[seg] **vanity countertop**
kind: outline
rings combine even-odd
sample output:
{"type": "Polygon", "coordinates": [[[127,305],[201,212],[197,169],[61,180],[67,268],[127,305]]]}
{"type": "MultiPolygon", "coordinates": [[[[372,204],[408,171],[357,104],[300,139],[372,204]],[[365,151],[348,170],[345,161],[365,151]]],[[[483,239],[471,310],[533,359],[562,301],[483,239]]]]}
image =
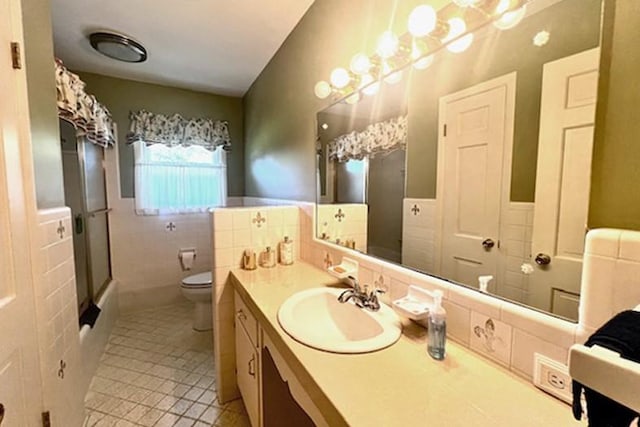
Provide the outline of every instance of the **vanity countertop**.
{"type": "Polygon", "coordinates": [[[278,323],[277,314],[280,305],[291,295],[301,290],[321,286],[336,285],[336,279],[315,267],[298,260],[294,265],[248,271],[239,269],[231,271],[231,282],[257,317],[263,328],[331,426],[338,425],[361,426],[487,426],[496,427],[501,426],[538,427],[583,425],[573,419],[569,406],[537,389],[530,383],[455,342],[447,341],[447,357],[441,362],[431,359],[426,352],[426,331],[406,320],[400,341],[390,347],[376,352],[361,354],[335,354],[312,349],[290,338],[278,323]]]}

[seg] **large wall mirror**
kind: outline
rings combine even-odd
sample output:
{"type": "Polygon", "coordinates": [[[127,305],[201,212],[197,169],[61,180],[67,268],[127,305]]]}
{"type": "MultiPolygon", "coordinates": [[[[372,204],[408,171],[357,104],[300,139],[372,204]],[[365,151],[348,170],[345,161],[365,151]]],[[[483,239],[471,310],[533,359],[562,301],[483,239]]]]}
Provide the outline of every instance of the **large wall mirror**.
{"type": "Polygon", "coordinates": [[[379,85],[364,88],[359,97],[347,97],[317,114],[318,199],[317,237],[572,320],[577,321],[581,270],[588,211],[601,27],[602,0],[535,0],[528,4],[528,15],[517,27],[501,31],[489,24],[476,32],[472,46],[457,54],[443,48],[417,65],[379,85]],[[484,290],[479,284],[479,276],[493,276],[484,290]]]}

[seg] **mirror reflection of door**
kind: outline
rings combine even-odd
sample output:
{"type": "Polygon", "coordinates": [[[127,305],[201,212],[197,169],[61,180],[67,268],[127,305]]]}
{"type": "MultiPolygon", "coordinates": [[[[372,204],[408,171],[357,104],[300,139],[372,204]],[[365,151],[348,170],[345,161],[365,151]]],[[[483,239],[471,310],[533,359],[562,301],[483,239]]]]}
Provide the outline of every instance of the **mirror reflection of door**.
{"type": "Polygon", "coordinates": [[[597,48],[545,64],[543,74],[540,131],[538,155],[532,247],[534,259],[538,254],[548,255],[550,262],[546,265],[539,266],[531,277],[530,304],[539,307],[546,307],[555,314],[574,319],[578,316],[580,285],[588,209],[599,61],[599,49],[597,48]]]}
{"type": "Polygon", "coordinates": [[[402,222],[405,179],[405,149],[398,149],[391,152],[379,154],[369,159],[368,171],[367,204],[369,209],[368,224],[368,253],[395,262],[401,262],[402,256],[402,222]]]}
{"type": "Polygon", "coordinates": [[[439,118],[441,131],[438,146],[439,157],[438,174],[438,209],[440,213],[441,275],[471,286],[477,286],[479,275],[494,275],[494,281],[488,289],[492,290],[498,280],[498,269],[500,246],[500,221],[503,199],[507,197],[510,179],[504,173],[510,169],[503,166],[510,163],[513,129],[515,84],[516,78],[515,72],[441,98],[439,118]]]}

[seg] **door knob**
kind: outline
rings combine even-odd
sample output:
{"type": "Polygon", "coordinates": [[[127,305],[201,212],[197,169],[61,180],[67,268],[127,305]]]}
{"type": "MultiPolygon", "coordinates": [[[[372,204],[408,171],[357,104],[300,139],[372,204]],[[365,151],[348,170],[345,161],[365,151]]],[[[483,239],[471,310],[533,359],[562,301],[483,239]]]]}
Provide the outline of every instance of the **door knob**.
{"type": "Polygon", "coordinates": [[[482,241],[482,246],[483,246],[485,250],[489,251],[490,250],[495,246],[495,242],[492,239],[488,238],[482,241]]]}
{"type": "Polygon", "coordinates": [[[540,253],[536,255],[535,260],[536,264],[543,266],[547,265],[551,263],[551,258],[548,254],[540,253]]]}
{"type": "Polygon", "coordinates": [[[0,404],[0,425],[1,425],[4,418],[5,412],[5,408],[3,404],[1,402],[0,404]]]}

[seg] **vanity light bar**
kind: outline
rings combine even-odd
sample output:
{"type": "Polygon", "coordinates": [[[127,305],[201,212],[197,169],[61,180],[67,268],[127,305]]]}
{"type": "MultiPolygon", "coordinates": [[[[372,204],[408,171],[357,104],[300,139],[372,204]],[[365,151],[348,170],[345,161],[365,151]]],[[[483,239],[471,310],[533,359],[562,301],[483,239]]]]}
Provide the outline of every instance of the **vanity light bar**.
{"type": "Polygon", "coordinates": [[[475,31],[490,23],[502,30],[513,28],[526,16],[526,5],[529,0],[455,0],[436,12],[429,4],[418,5],[408,16],[408,31],[398,37],[389,30],[380,35],[375,54],[368,56],[363,53],[357,53],[352,59],[349,68],[335,68],[331,73],[329,81],[318,81],[313,89],[317,98],[324,99],[332,96],[335,100],[345,97],[345,102],[356,103],[361,97],[353,92],[361,90],[366,95],[372,95],[376,93],[382,79],[391,84],[396,83],[402,79],[402,71],[411,64],[419,70],[429,67],[435,52],[444,47],[455,53],[463,52],[472,44],[475,31]]]}

